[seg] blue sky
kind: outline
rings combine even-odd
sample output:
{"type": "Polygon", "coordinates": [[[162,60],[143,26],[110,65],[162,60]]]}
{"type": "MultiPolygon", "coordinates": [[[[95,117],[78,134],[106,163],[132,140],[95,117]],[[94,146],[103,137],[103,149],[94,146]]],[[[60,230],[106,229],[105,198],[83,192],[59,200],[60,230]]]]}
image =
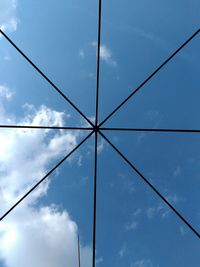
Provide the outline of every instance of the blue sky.
{"type": "MultiPolygon", "coordinates": [[[[97,228],[97,266],[132,267],[198,267],[200,259],[199,240],[183,222],[157,197],[103,139],[99,138],[98,155],[97,228]]],[[[66,162],[31,196],[0,224],[0,267],[50,266],[73,267],[77,266],[77,232],[80,236],[82,267],[91,266],[92,252],[93,164],[94,158],[93,151],[94,140],[92,136],[70,160],[66,162]]],[[[103,119],[199,27],[200,2],[196,0],[184,1],[115,1],[102,1],[102,33],[100,73],[99,121],[103,119]]],[[[97,1],[88,0],[84,1],[78,0],[40,1],[10,0],[0,2],[0,26],[12,39],[91,120],[95,115],[95,92],[97,25],[97,1]]],[[[136,166],[184,216],[199,232],[200,225],[199,191],[200,179],[200,134],[170,133],[118,132],[108,131],[106,135],[136,166]]],[[[199,114],[199,53],[200,37],[196,36],[194,40],[185,48],[139,92],[106,123],[106,127],[123,127],[200,129],[199,114]]],[[[42,78],[33,69],[10,45],[5,39],[0,38],[0,123],[63,126],[86,126],[84,119],[42,78]]],[[[0,130],[0,162],[1,214],[9,207],[57,162],[86,136],[87,132],[26,130],[0,130]]]]}

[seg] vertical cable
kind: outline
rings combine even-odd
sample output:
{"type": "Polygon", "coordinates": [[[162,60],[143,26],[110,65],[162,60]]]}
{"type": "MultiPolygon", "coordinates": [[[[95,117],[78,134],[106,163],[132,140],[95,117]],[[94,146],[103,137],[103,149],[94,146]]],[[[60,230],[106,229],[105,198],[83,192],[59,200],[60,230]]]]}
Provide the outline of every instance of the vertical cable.
{"type": "Polygon", "coordinates": [[[80,258],[80,244],[79,233],[78,236],[78,267],[81,267],[81,264],[80,261],[81,263],[80,258]]]}
{"type": "Polygon", "coordinates": [[[94,196],[93,213],[93,262],[92,267],[95,267],[96,263],[95,264],[96,248],[96,214],[97,198],[97,147],[98,139],[97,132],[95,132],[95,144],[94,167],[94,196]]]}
{"type": "Polygon", "coordinates": [[[98,32],[97,49],[97,58],[96,75],[96,111],[95,122],[95,126],[99,125],[98,124],[98,120],[99,104],[99,82],[100,66],[100,52],[101,36],[101,0],[99,0],[98,11],[98,32]]]}

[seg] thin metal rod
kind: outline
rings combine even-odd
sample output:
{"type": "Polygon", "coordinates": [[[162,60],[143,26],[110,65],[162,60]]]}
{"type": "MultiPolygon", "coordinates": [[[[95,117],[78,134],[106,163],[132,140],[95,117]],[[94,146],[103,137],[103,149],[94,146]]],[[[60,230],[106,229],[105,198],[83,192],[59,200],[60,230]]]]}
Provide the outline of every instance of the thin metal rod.
{"type": "Polygon", "coordinates": [[[68,158],[86,141],[93,133],[93,131],[85,138],[69,153],[57,164],[40,180],[24,195],[6,212],[1,216],[0,221],[1,221],[14,209],[33,191],[51,174],[68,158]]]}
{"type": "Polygon", "coordinates": [[[91,127],[68,127],[52,126],[37,126],[21,125],[0,125],[0,128],[9,128],[26,129],[43,129],[60,130],[93,130],[93,128],[91,127]]]}
{"type": "Polygon", "coordinates": [[[80,254],[80,242],[79,233],[78,236],[78,267],[81,267],[81,263],[80,254]]]}
{"type": "Polygon", "coordinates": [[[200,238],[200,235],[188,221],[183,217],[163,195],[156,189],[142,173],[126,158],[119,150],[103,133],[99,131],[99,133],[111,146],[128,164],[139,176],[153,191],[153,192],[166,203],[171,210],[173,210],[176,215],[184,222],[197,237],[200,238]]]}
{"type": "Polygon", "coordinates": [[[200,130],[190,129],[157,129],[151,128],[153,129],[143,128],[123,128],[107,127],[103,127],[101,128],[100,129],[100,130],[105,131],[123,131],[128,132],[126,131],[139,132],[137,131],[142,132],[167,132],[184,133],[200,133],[200,130]]]}
{"type": "Polygon", "coordinates": [[[93,124],[72,101],[56,86],[41,70],[33,63],[29,57],[25,55],[23,51],[6,35],[0,28],[0,32],[9,43],[22,55],[25,60],[29,62],[32,67],[50,84],[67,102],[85,119],[92,127],[94,126],[93,124]]]}
{"type": "Polygon", "coordinates": [[[96,215],[97,197],[97,153],[98,136],[96,131],[95,133],[95,143],[94,160],[94,187],[93,191],[94,193],[94,197],[93,202],[94,200],[93,209],[93,262],[92,267],[95,267],[96,265],[96,233],[96,215]]]}
{"type": "Polygon", "coordinates": [[[124,105],[127,101],[141,89],[144,85],[160,71],[168,62],[172,60],[174,56],[180,52],[200,31],[200,29],[198,29],[195,33],[190,36],[177,50],[162,63],[159,67],[144,80],[124,101],[122,101],[107,117],[98,125],[101,126],[112,116],[124,105]]]}
{"type": "Polygon", "coordinates": [[[101,0],[99,0],[98,11],[98,33],[97,50],[97,58],[96,75],[96,111],[95,122],[95,126],[99,125],[98,124],[98,119],[99,103],[99,84],[100,68],[100,56],[101,34],[101,0]]]}

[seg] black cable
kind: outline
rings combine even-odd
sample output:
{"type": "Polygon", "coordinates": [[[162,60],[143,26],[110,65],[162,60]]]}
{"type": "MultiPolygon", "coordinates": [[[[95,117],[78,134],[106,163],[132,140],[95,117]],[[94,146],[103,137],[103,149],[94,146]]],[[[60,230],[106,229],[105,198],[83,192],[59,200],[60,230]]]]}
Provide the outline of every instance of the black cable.
{"type": "Polygon", "coordinates": [[[43,181],[59,167],[62,163],[78,149],[93,133],[93,131],[85,138],[69,153],[57,164],[40,180],[24,195],[6,212],[1,216],[0,221],[1,221],[14,209],[23,201],[26,197],[40,185],[43,181]]]}
{"type": "Polygon", "coordinates": [[[30,59],[28,56],[27,57],[14,42],[0,29],[0,32],[9,43],[22,55],[39,74],[55,89],[70,105],[86,120],[92,127],[94,126],[93,124],[80,110],[63,92],[45,75],[30,59]]]}
{"type": "Polygon", "coordinates": [[[95,144],[94,167],[94,196],[93,201],[94,199],[93,208],[93,262],[92,267],[95,267],[96,265],[96,247],[96,215],[97,197],[97,155],[98,139],[97,132],[95,132],[95,144]]]}
{"type": "Polygon", "coordinates": [[[171,61],[171,59],[187,45],[200,31],[200,29],[199,29],[189,37],[174,53],[164,61],[161,65],[142,82],[127,98],[123,101],[107,116],[99,125],[100,126],[101,126],[115,113],[133,96],[134,95],[152,78],[170,61],[171,61]]]}
{"type": "Polygon", "coordinates": [[[21,125],[0,125],[0,128],[8,128],[25,129],[42,129],[59,130],[93,130],[93,128],[89,127],[70,127],[72,126],[68,127],[52,126],[37,126],[21,125]]]}
{"type": "Polygon", "coordinates": [[[188,221],[176,210],[162,194],[156,189],[142,173],[119,151],[119,149],[114,146],[112,142],[108,140],[108,139],[103,133],[99,131],[99,133],[111,146],[128,164],[139,176],[154,192],[160,198],[167,204],[170,209],[174,211],[179,218],[184,222],[197,237],[200,238],[200,235],[188,221]]]}
{"type": "Polygon", "coordinates": [[[143,128],[126,128],[110,127],[103,127],[101,128],[100,126],[100,130],[103,131],[115,131],[136,132],[164,132],[168,133],[166,132],[181,133],[200,133],[200,130],[194,129],[157,129],[151,128],[153,129],[143,128]]]}
{"type": "Polygon", "coordinates": [[[79,233],[78,236],[78,267],[81,267],[81,263],[80,254],[80,242],[79,233]]]}
{"type": "Polygon", "coordinates": [[[99,0],[98,15],[98,33],[97,50],[97,59],[96,76],[96,109],[95,122],[95,126],[99,125],[98,124],[98,116],[99,100],[99,84],[100,68],[100,59],[101,37],[101,0],[99,0]]]}

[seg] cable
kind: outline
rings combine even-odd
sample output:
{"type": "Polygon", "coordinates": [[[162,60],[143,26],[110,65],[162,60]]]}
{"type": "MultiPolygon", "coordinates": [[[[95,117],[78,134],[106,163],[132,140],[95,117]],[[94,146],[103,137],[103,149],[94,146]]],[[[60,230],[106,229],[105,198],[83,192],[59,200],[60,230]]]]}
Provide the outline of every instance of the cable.
{"type": "Polygon", "coordinates": [[[93,124],[80,110],[63,92],[45,75],[30,59],[28,56],[27,57],[14,42],[0,29],[0,32],[9,43],[22,55],[39,74],[55,89],[70,105],[86,120],[92,127],[94,126],[93,124]]]}
{"type": "Polygon", "coordinates": [[[200,29],[199,29],[189,37],[176,51],[161,64],[158,68],[145,79],[145,81],[140,84],[127,98],[123,101],[107,116],[99,125],[99,127],[103,125],[106,121],[118,111],[127,101],[141,89],[144,85],[160,71],[168,62],[172,60],[175,55],[179,52],[200,32],[200,29]]]}
{"type": "Polygon", "coordinates": [[[153,129],[143,128],[125,128],[109,127],[103,127],[99,129],[102,131],[122,131],[129,132],[127,131],[138,132],[138,131],[145,132],[164,132],[169,133],[167,132],[180,133],[200,133],[200,130],[194,129],[195,130],[189,129],[157,129],[151,128],[153,129]]]}
{"type": "Polygon", "coordinates": [[[98,116],[99,100],[99,83],[100,67],[100,53],[101,33],[101,4],[101,0],[99,0],[98,17],[98,34],[97,51],[97,60],[96,77],[96,111],[95,122],[95,126],[99,125],[98,124],[98,116]]]}
{"type": "Polygon", "coordinates": [[[20,125],[0,125],[0,128],[8,128],[25,129],[42,129],[59,130],[93,130],[93,128],[89,127],[68,127],[52,126],[36,126],[22,125],[24,126],[20,125]]]}
{"type": "Polygon", "coordinates": [[[102,132],[99,132],[99,133],[111,146],[128,164],[139,176],[153,191],[153,192],[167,204],[170,209],[174,211],[179,218],[184,222],[197,237],[200,238],[200,235],[188,221],[176,210],[162,194],[156,189],[142,173],[126,158],[116,147],[117,146],[114,146],[102,132]]]}
{"type": "Polygon", "coordinates": [[[59,167],[62,163],[78,149],[93,133],[93,131],[85,138],[69,153],[57,164],[40,180],[24,195],[6,212],[1,216],[0,221],[1,221],[13,210],[23,201],[26,197],[40,185],[43,181],[59,167]]]}
{"type": "Polygon", "coordinates": [[[97,153],[98,139],[97,132],[95,132],[95,147],[94,164],[94,194],[93,215],[93,262],[92,266],[95,267],[96,265],[96,260],[95,262],[96,256],[95,258],[96,252],[96,214],[97,198],[97,153]]]}

